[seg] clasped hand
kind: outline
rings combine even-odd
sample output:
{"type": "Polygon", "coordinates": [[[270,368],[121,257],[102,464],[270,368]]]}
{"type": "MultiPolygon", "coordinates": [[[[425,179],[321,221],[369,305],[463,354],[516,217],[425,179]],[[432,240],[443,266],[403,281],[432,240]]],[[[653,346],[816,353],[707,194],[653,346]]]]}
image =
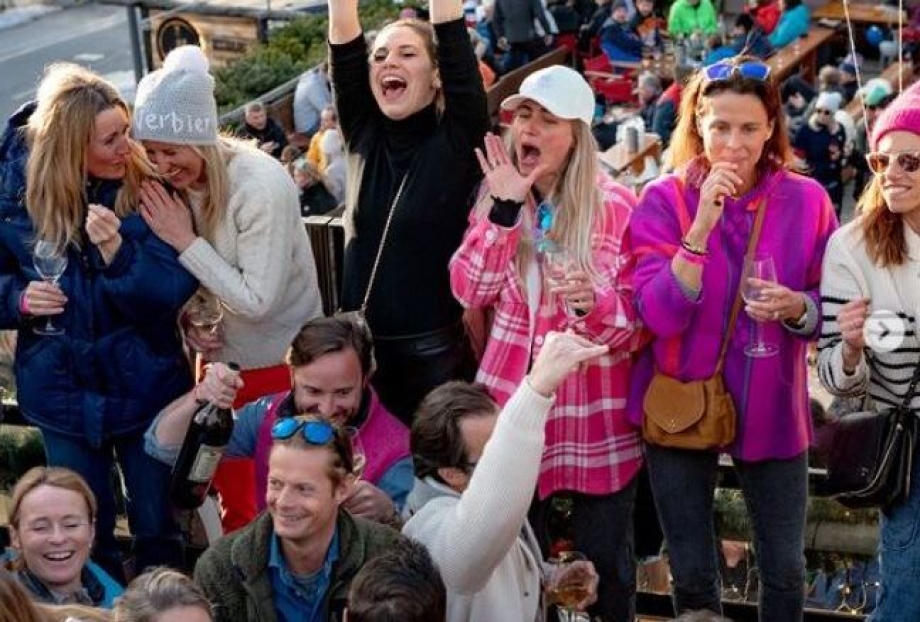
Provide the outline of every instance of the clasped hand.
{"type": "Polygon", "coordinates": [[[752,278],[749,283],[760,290],[760,300],[746,302],[745,310],[752,319],[762,322],[769,321],[795,321],[802,317],[807,308],[804,298],[805,294],[794,291],[777,283],[765,281],[760,279],[752,278]]]}

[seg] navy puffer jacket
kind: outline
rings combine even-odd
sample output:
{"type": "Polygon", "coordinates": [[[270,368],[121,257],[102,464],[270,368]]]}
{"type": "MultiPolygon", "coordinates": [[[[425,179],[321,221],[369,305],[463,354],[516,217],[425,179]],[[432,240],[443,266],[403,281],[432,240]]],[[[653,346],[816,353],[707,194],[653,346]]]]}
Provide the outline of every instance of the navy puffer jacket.
{"type": "MultiPolygon", "coordinates": [[[[46,319],[20,315],[19,300],[29,281],[41,279],[33,267],[30,246],[36,235],[25,205],[25,169],[28,151],[23,129],[35,105],[29,103],[12,116],[0,141],[0,329],[18,329],[18,338],[15,365],[19,404],[26,419],[35,425],[64,434],[85,438],[95,447],[114,436],[143,430],[161,409],[192,386],[190,370],[183,353],[177,322],[178,312],[197,287],[197,282],[179,263],[175,251],[156,237],[137,213],[124,218],[119,229],[124,242],[108,267],[95,247],[87,242],[82,249],[70,247],[68,267],[58,283],[68,298],[64,313],[52,320],[66,331],[62,336],[38,336],[31,328],[46,319]]],[[[120,182],[90,181],[87,186],[88,201],[113,207],[120,182]]]]}

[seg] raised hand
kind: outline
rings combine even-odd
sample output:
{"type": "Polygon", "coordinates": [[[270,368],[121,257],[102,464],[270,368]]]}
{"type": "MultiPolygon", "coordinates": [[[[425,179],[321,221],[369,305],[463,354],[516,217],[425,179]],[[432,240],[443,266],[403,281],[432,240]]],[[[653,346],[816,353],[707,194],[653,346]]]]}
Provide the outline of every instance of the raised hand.
{"type": "Polygon", "coordinates": [[[533,365],[529,378],[531,387],[540,394],[544,396],[551,396],[569,374],[576,370],[581,364],[608,352],[608,347],[604,345],[598,345],[581,336],[568,332],[564,333],[550,332],[545,335],[544,343],[533,365]]]}
{"type": "Polygon", "coordinates": [[[724,208],[724,197],[730,195],[735,195],[744,183],[740,176],[736,173],[737,165],[727,162],[715,162],[701,186],[699,206],[692,228],[702,235],[707,236],[718,222],[724,208]]]}
{"type": "Polygon", "coordinates": [[[477,147],[475,152],[492,196],[497,199],[523,202],[528,195],[533,184],[545,171],[547,167],[543,164],[538,165],[527,177],[523,176],[512,161],[501,139],[493,133],[487,133],[484,139],[485,152],[477,147]]]}

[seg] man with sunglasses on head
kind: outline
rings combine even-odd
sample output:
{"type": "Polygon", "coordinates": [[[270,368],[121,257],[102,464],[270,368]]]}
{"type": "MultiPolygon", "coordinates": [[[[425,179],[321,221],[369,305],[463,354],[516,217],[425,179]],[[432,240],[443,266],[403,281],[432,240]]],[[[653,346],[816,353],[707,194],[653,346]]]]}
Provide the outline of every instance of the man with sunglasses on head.
{"type": "Polygon", "coordinates": [[[327,420],[309,414],[278,419],[272,427],[268,471],[267,511],[249,525],[215,543],[201,557],[195,567],[195,579],[215,606],[216,622],[341,621],[352,579],[367,561],[386,551],[400,541],[401,536],[391,528],[350,515],[343,506],[355,483],[352,448],[346,431],[327,420]]]}
{"type": "MultiPolygon", "coordinates": [[[[501,411],[483,386],[453,381],[434,389],[421,403],[412,426],[411,445],[418,479],[407,504],[414,513],[404,526],[404,534],[424,544],[440,569],[447,590],[448,622],[531,622],[542,619],[543,560],[539,544],[526,518],[534,495],[544,447],[547,417],[555,401],[555,392],[564,379],[581,365],[607,352],[607,346],[595,344],[576,334],[549,332],[531,370],[501,411]]],[[[596,599],[597,575],[589,561],[581,565],[589,592],[579,607],[590,605],[596,599]]]]}
{"type": "MultiPolygon", "coordinates": [[[[366,328],[345,317],[311,319],[297,334],[287,353],[287,363],[291,367],[292,391],[265,397],[246,405],[235,413],[235,427],[225,454],[229,457],[250,457],[256,460],[256,505],[263,510],[265,506],[270,430],[276,420],[299,413],[315,414],[328,419],[338,425],[354,427],[366,455],[366,462],[362,476],[353,487],[343,506],[352,514],[377,521],[395,523],[412,486],[413,473],[409,449],[409,433],[406,427],[382,406],[369,382],[374,367],[371,337],[366,328]]],[[[146,436],[146,450],[153,457],[167,464],[174,463],[190,421],[200,400],[230,405],[241,385],[239,377],[222,364],[212,364],[208,369],[205,378],[189,393],[170,404],[151,425],[146,436]]]]}

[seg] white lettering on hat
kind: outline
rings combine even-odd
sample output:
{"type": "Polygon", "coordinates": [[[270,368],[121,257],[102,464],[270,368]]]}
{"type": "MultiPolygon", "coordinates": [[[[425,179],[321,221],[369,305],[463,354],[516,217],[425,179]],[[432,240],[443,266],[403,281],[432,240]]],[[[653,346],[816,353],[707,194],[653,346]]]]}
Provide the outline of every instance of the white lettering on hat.
{"type": "Polygon", "coordinates": [[[154,113],[149,113],[144,116],[143,124],[147,127],[151,129],[157,129],[163,126],[157,123],[157,115],[154,113]]]}

